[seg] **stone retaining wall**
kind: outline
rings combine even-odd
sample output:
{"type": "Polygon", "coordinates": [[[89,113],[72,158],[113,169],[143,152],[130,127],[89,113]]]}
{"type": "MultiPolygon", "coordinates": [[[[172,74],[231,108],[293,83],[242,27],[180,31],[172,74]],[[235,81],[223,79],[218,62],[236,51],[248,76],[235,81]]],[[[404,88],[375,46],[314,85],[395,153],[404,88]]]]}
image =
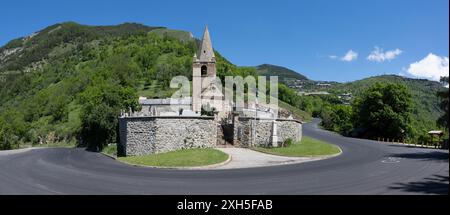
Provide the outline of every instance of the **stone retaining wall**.
{"type": "Polygon", "coordinates": [[[217,125],[213,117],[194,117],[172,116],[159,116],[157,117],[123,117],[119,118],[119,129],[120,141],[118,145],[118,154],[127,156],[144,155],[165,152],[187,148],[204,147],[212,147],[216,146],[217,136],[217,125]]]}
{"type": "MultiPolygon", "coordinates": [[[[269,119],[245,117],[235,117],[234,122],[234,145],[243,147],[258,146],[269,146],[272,144],[271,141],[274,119],[269,119]]],[[[283,119],[276,119],[275,122],[277,125],[277,129],[278,143],[283,142],[287,139],[290,138],[295,141],[300,141],[302,137],[302,124],[299,120],[283,119]]]]}

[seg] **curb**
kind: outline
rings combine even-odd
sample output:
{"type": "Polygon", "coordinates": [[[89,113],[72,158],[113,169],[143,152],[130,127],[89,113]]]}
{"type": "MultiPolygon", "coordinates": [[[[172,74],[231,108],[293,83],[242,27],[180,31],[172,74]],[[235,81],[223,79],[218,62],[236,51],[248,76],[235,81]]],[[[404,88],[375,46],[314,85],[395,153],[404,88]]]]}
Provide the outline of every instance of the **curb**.
{"type": "Polygon", "coordinates": [[[221,166],[225,165],[232,161],[232,156],[228,154],[226,155],[228,155],[228,159],[220,163],[213,164],[204,166],[188,167],[174,167],[177,169],[189,169],[196,170],[207,169],[211,169],[221,166]]]}
{"type": "Polygon", "coordinates": [[[324,155],[312,156],[302,156],[304,157],[296,156],[285,156],[279,155],[253,150],[254,151],[266,154],[271,155],[289,158],[308,158],[312,160],[300,161],[298,160],[288,161],[281,164],[276,164],[272,166],[283,165],[292,165],[305,163],[310,162],[319,161],[329,159],[335,157],[340,156],[343,152],[340,147],[338,147],[340,152],[332,155],[328,155],[322,156],[324,155]]]}
{"type": "Polygon", "coordinates": [[[102,154],[112,159],[117,160],[117,157],[113,155],[108,154],[103,152],[99,152],[102,154]]]}

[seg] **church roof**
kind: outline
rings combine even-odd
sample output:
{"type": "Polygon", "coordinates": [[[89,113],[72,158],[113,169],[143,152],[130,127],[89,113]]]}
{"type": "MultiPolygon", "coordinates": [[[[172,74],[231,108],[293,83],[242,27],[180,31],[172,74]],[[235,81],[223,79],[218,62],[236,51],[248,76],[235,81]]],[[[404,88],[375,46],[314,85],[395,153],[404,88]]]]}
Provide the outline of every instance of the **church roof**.
{"type": "Polygon", "coordinates": [[[212,58],[215,58],[214,52],[212,47],[212,43],[210,37],[208,29],[208,28],[206,25],[202,40],[202,43],[200,49],[200,53],[197,55],[199,56],[198,59],[203,62],[209,62],[215,60],[212,58]]]}
{"type": "Polygon", "coordinates": [[[190,105],[191,103],[191,98],[189,97],[185,97],[187,98],[174,98],[156,99],[141,99],[139,100],[139,104],[144,105],[190,105]]]}

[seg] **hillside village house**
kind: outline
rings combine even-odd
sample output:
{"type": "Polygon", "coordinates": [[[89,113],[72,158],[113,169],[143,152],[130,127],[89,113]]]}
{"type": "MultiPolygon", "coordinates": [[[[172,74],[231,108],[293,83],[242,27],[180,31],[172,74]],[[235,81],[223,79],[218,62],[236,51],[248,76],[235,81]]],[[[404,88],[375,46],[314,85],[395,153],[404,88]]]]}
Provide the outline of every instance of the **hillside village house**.
{"type": "Polygon", "coordinates": [[[275,109],[255,103],[248,104],[246,108],[237,108],[233,101],[226,100],[222,88],[216,84],[216,61],[208,29],[206,26],[200,47],[194,56],[192,66],[193,70],[192,77],[192,97],[187,97],[175,99],[170,98],[162,99],[148,99],[144,97],[138,98],[143,110],[133,113],[122,113],[119,119],[119,131],[120,141],[118,145],[118,154],[125,156],[142,155],[196,147],[216,147],[226,144],[230,144],[236,147],[263,146],[276,146],[289,138],[298,142],[302,137],[302,122],[289,118],[285,119],[279,118],[275,109]],[[202,114],[202,109],[206,106],[212,109],[212,114],[202,114]]]}

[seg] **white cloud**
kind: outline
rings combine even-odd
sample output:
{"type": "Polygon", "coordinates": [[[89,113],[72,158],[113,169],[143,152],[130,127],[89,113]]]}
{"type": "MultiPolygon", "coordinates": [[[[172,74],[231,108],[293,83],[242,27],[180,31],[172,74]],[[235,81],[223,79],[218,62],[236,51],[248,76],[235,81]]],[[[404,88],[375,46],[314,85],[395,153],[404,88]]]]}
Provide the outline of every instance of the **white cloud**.
{"type": "Polygon", "coordinates": [[[332,59],[337,59],[339,57],[335,55],[330,55],[329,58],[332,59]]]}
{"type": "Polygon", "coordinates": [[[398,49],[398,48],[394,50],[391,50],[384,52],[382,48],[381,50],[379,47],[375,47],[375,48],[367,58],[367,60],[372,61],[381,62],[386,61],[390,61],[392,60],[402,53],[402,50],[398,49]]]}
{"type": "Polygon", "coordinates": [[[342,61],[346,61],[349,62],[357,59],[358,55],[359,54],[353,51],[354,50],[349,50],[341,59],[342,61]]]}
{"type": "Polygon", "coordinates": [[[449,74],[449,58],[444,56],[438,56],[431,53],[429,53],[426,57],[419,61],[410,64],[408,69],[406,70],[409,75],[419,78],[425,78],[430,80],[439,81],[441,76],[448,76],[449,74]]]}

